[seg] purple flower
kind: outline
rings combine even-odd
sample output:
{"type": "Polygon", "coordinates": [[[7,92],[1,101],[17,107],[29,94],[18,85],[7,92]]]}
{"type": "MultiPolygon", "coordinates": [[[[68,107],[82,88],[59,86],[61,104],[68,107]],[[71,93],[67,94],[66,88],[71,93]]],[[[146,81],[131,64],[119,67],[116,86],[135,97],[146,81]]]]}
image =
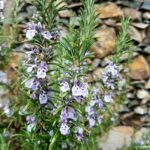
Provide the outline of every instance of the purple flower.
{"type": "Polygon", "coordinates": [[[91,117],[88,118],[89,123],[89,127],[92,128],[96,123],[95,119],[91,117]]]}
{"type": "Polygon", "coordinates": [[[28,124],[35,123],[35,117],[32,115],[28,115],[26,118],[27,125],[28,124]]]}
{"type": "Polygon", "coordinates": [[[60,127],[60,131],[62,135],[68,135],[70,132],[70,128],[69,127],[66,123],[62,123],[60,127]]]}
{"type": "Polygon", "coordinates": [[[46,63],[47,62],[42,62],[40,68],[38,68],[37,73],[37,75],[35,75],[39,78],[44,79],[46,76],[46,72],[48,71],[48,67],[46,63]]]}
{"type": "Polygon", "coordinates": [[[39,32],[43,32],[44,28],[40,22],[39,21],[37,25],[36,23],[36,30],[39,32]]]}
{"type": "Polygon", "coordinates": [[[103,75],[103,79],[102,77],[103,82],[106,86],[108,88],[113,89],[111,90],[115,89],[115,82],[122,78],[120,74],[119,69],[113,62],[110,62],[106,67],[104,72],[103,75]]]}
{"type": "Polygon", "coordinates": [[[26,38],[30,40],[34,37],[37,32],[36,29],[36,24],[32,23],[28,23],[28,28],[26,32],[26,38]]]}
{"type": "Polygon", "coordinates": [[[90,116],[94,114],[95,114],[95,113],[94,109],[90,106],[86,106],[85,110],[88,114],[90,116]]]}
{"type": "Polygon", "coordinates": [[[64,80],[60,82],[60,89],[62,92],[66,92],[70,90],[69,85],[67,81],[64,80]]]}
{"type": "Polygon", "coordinates": [[[74,97],[78,96],[76,97],[81,96],[86,97],[88,94],[88,84],[86,83],[82,83],[79,81],[76,80],[78,79],[75,79],[74,84],[72,88],[72,96],[76,96],[74,97]]]}
{"type": "Polygon", "coordinates": [[[61,111],[60,120],[62,122],[67,122],[68,119],[72,119],[75,120],[76,119],[75,116],[75,112],[73,108],[66,106],[68,107],[66,107],[61,111]]]}
{"type": "Polygon", "coordinates": [[[46,91],[43,90],[43,92],[42,90],[40,94],[39,97],[40,104],[46,104],[48,100],[48,99],[46,91]]]}
{"type": "Polygon", "coordinates": [[[44,31],[40,34],[46,39],[49,40],[53,37],[52,36],[49,31],[44,31]]]}
{"type": "Polygon", "coordinates": [[[83,100],[83,97],[79,96],[73,96],[73,99],[79,103],[83,100]]]}
{"type": "Polygon", "coordinates": [[[107,102],[108,103],[113,101],[112,96],[110,95],[111,94],[105,93],[104,98],[104,102],[107,102]]]}
{"type": "Polygon", "coordinates": [[[39,81],[35,78],[33,78],[25,82],[25,87],[26,87],[34,91],[38,89],[39,83],[39,81]]]}
{"type": "Polygon", "coordinates": [[[35,65],[31,65],[31,66],[27,68],[27,72],[29,73],[33,71],[33,69],[37,66],[35,65]]]}
{"type": "Polygon", "coordinates": [[[77,139],[80,141],[82,140],[83,136],[83,129],[81,127],[77,127],[75,131],[77,139]]]}

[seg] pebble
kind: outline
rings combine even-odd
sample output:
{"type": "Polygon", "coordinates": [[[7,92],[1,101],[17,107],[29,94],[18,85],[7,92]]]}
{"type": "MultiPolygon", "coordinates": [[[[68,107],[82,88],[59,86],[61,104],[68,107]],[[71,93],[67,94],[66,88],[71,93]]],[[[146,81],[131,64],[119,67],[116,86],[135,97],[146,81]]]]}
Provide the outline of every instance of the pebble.
{"type": "Polygon", "coordinates": [[[37,10],[38,9],[34,6],[28,6],[26,9],[29,16],[33,16],[33,14],[35,14],[37,10]]]}
{"type": "Polygon", "coordinates": [[[96,69],[99,65],[101,61],[101,60],[96,58],[96,59],[93,60],[92,65],[92,69],[96,69]]]}
{"type": "Polygon", "coordinates": [[[129,146],[131,144],[132,138],[134,131],[135,130],[131,127],[123,126],[117,126],[119,127],[115,127],[110,130],[106,135],[102,136],[102,137],[100,140],[99,138],[97,139],[99,146],[100,149],[105,150],[117,150],[123,147],[124,146],[129,146]]]}
{"type": "Polygon", "coordinates": [[[102,76],[104,69],[99,67],[98,69],[97,67],[96,71],[95,69],[92,75],[94,80],[96,81],[100,81],[98,80],[102,79],[102,76]]]}
{"type": "Polygon", "coordinates": [[[150,97],[149,92],[143,89],[142,90],[138,90],[137,93],[137,97],[140,99],[145,99],[150,97]]]}
{"type": "Polygon", "coordinates": [[[146,82],[145,87],[145,89],[150,89],[150,79],[146,82]]]}
{"type": "Polygon", "coordinates": [[[136,114],[143,115],[147,114],[147,108],[145,107],[139,106],[135,108],[134,111],[136,114]]]}

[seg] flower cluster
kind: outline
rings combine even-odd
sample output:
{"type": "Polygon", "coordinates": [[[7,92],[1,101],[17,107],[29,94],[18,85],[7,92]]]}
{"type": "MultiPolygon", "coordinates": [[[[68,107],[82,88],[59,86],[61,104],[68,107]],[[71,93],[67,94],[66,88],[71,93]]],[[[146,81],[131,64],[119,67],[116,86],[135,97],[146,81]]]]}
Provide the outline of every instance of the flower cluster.
{"type": "Polygon", "coordinates": [[[121,73],[120,75],[120,71],[116,64],[112,63],[114,62],[109,62],[109,63],[105,68],[104,73],[102,79],[105,86],[109,89],[110,89],[114,90],[116,87],[117,81],[121,80],[122,78],[121,73]]]}
{"type": "Polygon", "coordinates": [[[89,92],[88,91],[88,84],[86,82],[85,83],[83,79],[80,79],[83,81],[81,81],[76,78],[72,81],[74,82],[69,84],[73,86],[70,87],[68,82],[66,82],[68,81],[64,79],[60,81],[60,89],[63,93],[64,92],[70,91],[71,93],[71,97],[76,101],[80,103],[82,99],[83,99],[88,96],[89,92]]]}
{"type": "Polygon", "coordinates": [[[98,89],[94,87],[93,88],[91,92],[93,93],[91,93],[92,97],[90,101],[86,107],[85,106],[85,110],[87,114],[87,119],[89,124],[89,128],[91,128],[95,126],[97,124],[95,123],[101,124],[102,120],[101,111],[103,109],[104,103],[100,98],[100,94],[98,89]]]}
{"type": "Polygon", "coordinates": [[[35,127],[36,123],[35,117],[32,115],[30,115],[26,117],[27,127],[27,131],[31,132],[34,127],[35,127]]]}
{"type": "MultiPolygon", "coordinates": [[[[60,132],[62,135],[66,135],[70,134],[70,129],[69,124],[70,124],[78,120],[78,121],[82,122],[83,116],[72,107],[71,107],[72,102],[76,102],[79,103],[84,102],[84,99],[88,97],[89,93],[88,89],[88,85],[83,79],[79,79],[75,78],[69,82],[65,79],[61,80],[60,83],[60,89],[62,93],[68,92],[68,100],[71,102],[67,104],[71,106],[67,106],[61,110],[60,119],[60,132]]],[[[83,137],[83,128],[77,125],[77,126],[74,127],[74,131],[76,138],[80,141],[83,137]]]]}
{"type": "MultiPolygon", "coordinates": [[[[26,64],[26,68],[28,76],[28,78],[26,82],[25,83],[25,87],[28,88],[30,95],[31,98],[34,99],[38,99],[40,103],[41,104],[45,104],[47,103],[49,98],[50,98],[51,91],[47,83],[47,73],[49,69],[49,57],[51,57],[52,51],[52,46],[45,47],[39,46],[30,45],[29,47],[29,51],[27,53],[27,61],[25,62],[26,64]]],[[[49,31],[45,31],[43,25],[41,25],[41,23],[36,24],[34,23],[29,23],[28,26],[26,33],[26,37],[30,40],[34,37],[38,39],[38,36],[44,40],[49,40],[51,41],[54,36],[51,35],[49,31]]]]}
{"type": "Polygon", "coordinates": [[[37,23],[39,24],[37,24],[33,22],[29,23],[28,24],[26,34],[26,38],[30,40],[31,40],[37,35],[38,37],[38,35],[43,37],[48,40],[50,40],[52,37],[51,33],[49,31],[45,31],[43,26],[42,26],[40,22],[37,23]]]}

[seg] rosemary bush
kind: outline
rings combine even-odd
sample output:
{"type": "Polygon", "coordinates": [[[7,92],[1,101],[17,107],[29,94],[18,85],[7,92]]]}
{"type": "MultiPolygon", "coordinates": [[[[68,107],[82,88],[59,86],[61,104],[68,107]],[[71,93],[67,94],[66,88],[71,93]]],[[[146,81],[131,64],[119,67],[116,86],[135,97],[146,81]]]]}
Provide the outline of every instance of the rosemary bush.
{"type": "MultiPolygon", "coordinates": [[[[71,23],[69,26],[69,32],[67,36],[60,40],[59,37],[59,31],[56,26],[60,23],[56,20],[59,10],[65,9],[61,0],[59,3],[54,0],[49,1],[43,0],[38,0],[34,3],[37,8],[37,13],[33,16],[32,21],[27,24],[26,34],[26,42],[28,45],[26,48],[26,56],[21,65],[20,70],[18,70],[21,81],[18,90],[18,96],[19,102],[12,107],[15,109],[12,123],[15,129],[15,133],[11,137],[10,143],[17,143],[16,147],[26,150],[32,149],[37,150],[57,150],[64,149],[85,150],[89,149],[94,150],[98,149],[96,141],[97,135],[102,135],[117,119],[117,112],[121,97],[119,91],[123,91],[126,87],[126,81],[120,73],[121,69],[119,67],[120,61],[114,59],[123,53],[123,49],[127,49],[123,43],[121,33],[119,37],[118,48],[116,45],[116,55],[107,65],[103,74],[103,78],[100,82],[101,88],[88,83],[86,76],[89,66],[87,59],[93,58],[93,54],[90,52],[90,48],[94,41],[94,30],[96,26],[96,19],[97,15],[94,9],[94,0],[88,0],[82,1],[83,6],[80,10],[80,16],[79,27],[77,30],[71,23]]],[[[5,141],[2,136],[1,142],[5,147],[5,141]]],[[[126,33],[123,39],[126,39],[126,33]]],[[[124,27],[122,31],[124,32],[124,27]]]]}

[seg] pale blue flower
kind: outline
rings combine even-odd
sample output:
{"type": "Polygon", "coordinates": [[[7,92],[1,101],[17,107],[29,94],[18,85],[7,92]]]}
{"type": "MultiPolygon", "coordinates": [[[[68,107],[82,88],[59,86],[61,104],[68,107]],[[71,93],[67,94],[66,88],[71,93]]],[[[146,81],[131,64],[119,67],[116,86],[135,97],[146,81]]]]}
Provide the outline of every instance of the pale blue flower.
{"type": "Polygon", "coordinates": [[[83,83],[79,81],[76,79],[75,79],[72,89],[72,96],[78,97],[79,96],[83,96],[84,97],[88,96],[88,84],[87,83],[83,83]]]}
{"type": "Polygon", "coordinates": [[[109,102],[113,102],[112,96],[110,94],[106,93],[105,92],[104,99],[103,98],[104,102],[111,103],[109,102]]]}
{"type": "Polygon", "coordinates": [[[70,90],[70,88],[68,82],[64,80],[63,79],[60,83],[60,89],[62,92],[66,92],[70,90]]]}
{"type": "Polygon", "coordinates": [[[37,32],[36,29],[36,24],[32,23],[28,23],[28,28],[26,32],[26,38],[30,40],[34,37],[37,32]]]}
{"type": "Polygon", "coordinates": [[[39,99],[40,104],[46,104],[48,100],[47,94],[46,91],[44,91],[44,90],[40,92],[39,99]]]}
{"type": "Polygon", "coordinates": [[[47,62],[42,62],[40,66],[37,71],[37,76],[36,74],[37,78],[44,79],[46,76],[46,72],[48,71],[48,67],[46,63],[47,62]]]}
{"type": "Polygon", "coordinates": [[[62,123],[60,127],[60,133],[63,135],[68,135],[70,132],[70,128],[66,123],[62,123]]]}
{"type": "Polygon", "coordinates": [[[75,120],[76,119],[75,116],[75,110],[71,107],[67,107],[69,106],[65,107],[61,112],[60,119],[61,122],[67,122],[69,118],[70,119],[75,120]]]}
{"type": "Polygon", "coordinates": [[[81,141],[83,138],[83,128],[79,127],[76,127],[75,131],[77,140],[81,141]]]}
{"type": "Polygon", "coordinates": [[[45,39],[50,40],[52,37],[51,33],[48,31],[43,31],[41,34],[45,39]]]}

